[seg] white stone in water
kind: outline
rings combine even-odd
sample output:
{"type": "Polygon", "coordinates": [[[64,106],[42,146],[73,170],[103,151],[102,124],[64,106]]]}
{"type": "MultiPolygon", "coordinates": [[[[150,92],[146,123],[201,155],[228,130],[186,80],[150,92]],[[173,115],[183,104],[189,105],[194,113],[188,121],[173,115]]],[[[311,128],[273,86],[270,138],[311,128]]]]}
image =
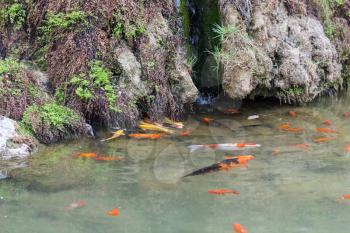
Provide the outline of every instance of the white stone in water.
{"type": "Polygon", "coordinates": [[[250,117],[249,115],[248,120],[253,120],[258,119],[261,117],[258,115],[253,115],[251,116],[250,117]]]}

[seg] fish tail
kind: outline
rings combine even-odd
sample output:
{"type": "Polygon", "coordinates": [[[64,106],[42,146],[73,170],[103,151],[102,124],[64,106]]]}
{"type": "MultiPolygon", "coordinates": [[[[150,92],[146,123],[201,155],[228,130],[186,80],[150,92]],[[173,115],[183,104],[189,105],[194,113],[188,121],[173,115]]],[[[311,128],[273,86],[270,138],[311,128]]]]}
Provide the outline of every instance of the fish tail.
{"type": "Polygon", "coordinates": [[[202,148],[202,146],[200,145],[191,145],[187,147],[189,148],[191,153],[196,151],[202,148]]]}

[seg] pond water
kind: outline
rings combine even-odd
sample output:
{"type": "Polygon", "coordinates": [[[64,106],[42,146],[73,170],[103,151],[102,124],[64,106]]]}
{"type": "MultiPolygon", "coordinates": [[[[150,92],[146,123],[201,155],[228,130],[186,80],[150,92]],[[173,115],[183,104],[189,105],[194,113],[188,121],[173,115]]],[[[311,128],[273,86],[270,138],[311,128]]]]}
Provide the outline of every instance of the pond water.
{"type": "MultiPolygon", "coordinates": [[[[10,175],[11,179],[0,180],[0,233],[55,233],[59,232],[80,233],[178,233],[233,232],[232,223],[240,223],[251,233],[297,233],[301,232],[324,233],[334,232],[341,233],[348,233],[350,228],[350,200],[340,200],[341,196],[350,192],[350,154],[344,149],[350,142],[350,119],[343,116],[344,112],[349,111],[350,97],[320,99],[314,104],[302,107],[282,106],[269,103],[255,103],[245,104],[240,115],[227,115],[218,113],[187,115],[184,129],[191,132],[189,137],[177,136],[180,130],[173,135],[157,140],[140,140],[121,138],[108,142],[100,142],[101,138],[107,137],[108,133],[98,133],[98,139],[82,139],[59,145],[41,148],[40,153],[28,161],[27,166],[13,170],[10,175]],[[221,171],[204,175],[182,178],[186,174],[219,161],[227,154],[235,155],[252,154],[256,158],[249,162],[248,168],[236,168],[229,172],[221,171]],[[248,151],[224,152],[209,150],[190,153],[187,146],[193,144],[231,143],[232,142],[245,142],[260,143],[262,147],[248,151]],[[83,152],[93,152],[101,155],[120,156],[126,158],[120,161],[100,162],[87,158],[79,158],[73,155],[83,152]],[[241,195],[212,195],[207,192],[211,189],[233,189],[239,191],[241,195]],[[304,131],[295,133],[280,130],[279,126],[287,122],[293,127],[302,127],[304,131]],[[217,126],[209,126],[199,121],[203,117],[213,118],[221,124],[217,126]],[[315,131],[315,127],[330,128],[336,130],[339,134],[328,134],[315,131]],[[84,207],[66,210],[70,204],[80,200],[85,202],[84,207]],[[314,143],[313,139],[329,136],[334,139],[323,143],[314,143]],[[119,208],[119,216],[111,217],[105,213],[114,208],[119,208]],[[258,120],[246,120],[250,115],[260,115],[258,120]],[[287,111],[295,111],[298,116],[288,116],[287,111]],[[333,126],[322,125],[325,120],[330,120],[333,126]],[[294,145],[297,144],[309,144],[301,148],[294,145]]],[[[11,162],[0,162],[3,168],[11,162]]]]}

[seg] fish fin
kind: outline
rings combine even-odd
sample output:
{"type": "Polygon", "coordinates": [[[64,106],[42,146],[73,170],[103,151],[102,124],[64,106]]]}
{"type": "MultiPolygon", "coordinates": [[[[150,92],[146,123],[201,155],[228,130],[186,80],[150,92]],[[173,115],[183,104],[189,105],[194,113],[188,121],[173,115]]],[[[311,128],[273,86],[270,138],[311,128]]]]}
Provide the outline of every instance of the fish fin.
{"type": "Polygon", "coordinates": [[[190,153],[194,152],[200,149],[201,148],[203,147],[200,145],[191,145],[187,147],[190,149],[190,153]]]}

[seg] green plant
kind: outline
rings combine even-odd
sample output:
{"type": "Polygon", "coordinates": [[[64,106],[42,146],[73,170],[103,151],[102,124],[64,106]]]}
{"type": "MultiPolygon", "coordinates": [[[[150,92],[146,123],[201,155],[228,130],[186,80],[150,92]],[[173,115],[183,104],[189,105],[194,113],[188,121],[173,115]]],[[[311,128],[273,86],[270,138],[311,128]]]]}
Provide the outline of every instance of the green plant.
{"type": "Polygon", "coordinates": [[[1,27],[3,27],[8,23],[14,26],[15,29],[17,30],[21,29],[26,19],[26,10],[25,10],[23,5],[19,3],[14,3],[3,9],[1,9],[0,12],[0,23],[1,27]]]}
{"type": "Polygon", "coordinates": [[[237,27],[233,25],[225,26],[217,24],[214,24],[213,29],[212,28],[213,32],[217,35],[213,38],[219,38],[221,42],[221,43],[225,41],[229,36],[233,36],[234,35],[238,32],[238,28],[237,27]]]}
{"type": "Polygon", "coordinates": [[[88,24],[87,18],[88,14],[82,11],[76,10],[65,14],[65,13],[60,12],[55,14],[51,12],[48,12],[45,22],[44,26],[40,28],[43,33],[47,36],[51,35],[52,32],[56,30],[61,30],[66,31],[70,29],[76,25],[85,26],[89,25],[88,24]]]}
{"type": "Polygon", "coordinates": [[[72,124],[75,124],[80,121],[79,115],[72,110],[66,107],[59,105],[56,103],[49,103],[42,106],[34,105],[27,108],[24,113],[23,118],[21,122],[25,128],[31,131],[33,130],[32,125],[34,120],[39,122],[41,121],[48,125],[52,127],[61,128],[61,129],[72,124]],[[35,116],[35,119],[32,117],[35,116]]]}
{"type": "Polygon", "coordinates": [[[13,59],[9,58],[2,60],[0,60],[0,77],[5,74],[8,73],[16,74],[17,73],[23,69],[25,67],[21,63],[13,59]]]}

